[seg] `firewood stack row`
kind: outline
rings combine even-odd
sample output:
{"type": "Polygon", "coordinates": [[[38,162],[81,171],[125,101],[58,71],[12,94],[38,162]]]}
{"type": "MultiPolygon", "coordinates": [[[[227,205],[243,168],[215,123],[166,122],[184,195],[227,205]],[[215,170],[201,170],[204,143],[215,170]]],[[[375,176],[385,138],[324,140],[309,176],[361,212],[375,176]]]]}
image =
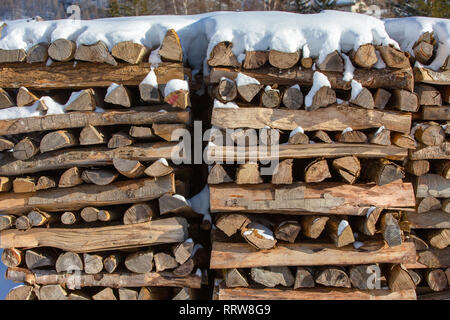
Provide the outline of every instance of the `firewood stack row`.
{"type": "Polygon", "coordinates": [[[0,168],[0,244],[3,249],[2,262],[7,266],[6,279],[26,284],[12,290],[6,299],[72,300],[77,299],[112,300],[193,299],[205,280],[208,258],[202,244],[201,215],[194,212],[188,198],[199,189],[192,182],[192,166],[173,163],[182,150],[176,130],[189,130],[192,123],[188,83],[185,79],[191,72],[183,66],[183,54],[178,36],[173,30],[169,30],[157,51],[132,42],[117,43],[110,52],[103,42],[91,46],[77,45],[72,41],[59,39],[49,45],[39,44],[26,53],[1,50],[0,61],[10,63],[2,66],[2,88],[0,92],[1,163],[0,168]]]}
{"type": "MultiPolygon", "coordinates": [[[[416,299],[417,280],[411,277],[408,267],[416,264],[416,237],[408,220],[415,215],[415,197],[448,197],[448,180],[436,175],[426,175],[416,180],[413,173],[426,165],[420,161],[436,156],[446,163],[436,163],[436,171],[448,164],[449,154],[442,119],[448,120],[448,108],[435,102],[437,89],[415,82],[409,54],[389,46],[364,45],[351,52],[332,52],[322,61],[315,60],[303,52],[287,53],[273,50],[247,52],[238,58],[233,54],[233,43],[223,42],[216,45],[209,56],[210,73],[206,78],[213,104],[208,148],[210,201],[214,224],[210,268],[217,271],[213,299],[416,299]],[[438,114],[435,118],[424,115],[432,112],[438,114]],[[415,122],[427,122],[419,126],[415,122]],[[280,162],[269,162],[278,158],[280,162]]],[[[447,230],[432,231],[441,238],[448,236],[447,230]]],[[[437,215],[448,224],[447,214],[440,210],[437,215]]]]}

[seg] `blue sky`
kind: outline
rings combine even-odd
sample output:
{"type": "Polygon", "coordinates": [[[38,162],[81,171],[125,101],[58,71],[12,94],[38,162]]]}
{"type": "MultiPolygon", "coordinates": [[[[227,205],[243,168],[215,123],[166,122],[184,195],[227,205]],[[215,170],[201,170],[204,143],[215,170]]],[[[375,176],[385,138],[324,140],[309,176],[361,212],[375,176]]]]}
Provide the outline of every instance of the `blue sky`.
{"type": "MultiPolygon", "coordinates": [[[[11,281],[5,280],[4,275],[5,277],[6,268],[7,270],[6,266],[1,263],[0,264],[0,300],[4,300],[4,299],[11,288],[16,287],[14,286],[20,285],[11,281]]],[[[0,249],[0,257],[2,253],[4,251],[0,249]]]]}

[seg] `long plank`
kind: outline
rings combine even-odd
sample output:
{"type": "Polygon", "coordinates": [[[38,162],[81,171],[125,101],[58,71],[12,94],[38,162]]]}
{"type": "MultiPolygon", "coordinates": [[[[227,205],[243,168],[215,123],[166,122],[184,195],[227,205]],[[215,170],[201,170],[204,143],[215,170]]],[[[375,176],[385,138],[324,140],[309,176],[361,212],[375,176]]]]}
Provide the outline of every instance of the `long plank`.
{"type": "Polygon", "coordinates": [[[325,131],[340,131],[350,127],[356,130],[376,128],[383,126],[387,129],[405,133],[409,133],[411,126],[411,114],[394,112],[386,112],[353,107],[346,105],[336,105],[325,108],[321,108],[313,111],[263,108],[241,108],[237,109],[221,108],[213,108],[211,124],[221,128],[237,129],[238,128],[246,128],[261,129],[267,126],[274,129],[287,130],[293,130],[300,126],[306,131],[324,130],[325,131]]]}
{"type": "Polygon", "coordinates": [[[109,274],[104,272],[97,274],[75,273],[77,274],[59,273],[53,270],[30,270],[22,268],[8,268],[5,275],[5,279],[17,282],[24,282],[30,285],[54,285],[59,284],[72,290],[88,287],[110,287],[114,288],[155,286],[174,287],[180,287],[201,288],[201,275],[193,274],[183,277],[177,276],[170,272],[150,272],[142,274],[123,272],[109,274]]]}
{"type": "Polygon", "coordinates": [[[425,160],[429,159],[444,160],[450,160],[450,142],[445,142],[440,145],[436,146],[425,146],[418,149],[409,151],[409,158],[412,160],[425,160]]]}
{"type": "Polygon", "coordinates": [[[71,251],[80,253],[141,247],[167,243],[173,243],[182,242],[188,237],[187,223],[186,219],[181,217],[174,217],[137,224],[111,226],[95,228],[33,228],[27,231],[22,231],[15,229],[10,229],[0,233],[0,244],[1,248],[21,248],[52,247],[67,251],[71,251]]]}
{"type": "Polygon", "coordinates": [[[415,82],[419,82],[432,84],[437,85],[450,85],[450,70],[442,71],[436,71],[426,68],[421,68],[415,67],[414,70],[414,78],[415,82]]]}
{"type": "Polygon", "coordinates": [[[449,104],[444,106],[422,106],[422,119],[425,120],[440,120],[438,121],[445,120],[450,120],[450,108],[449,104]]]}
{"type": "Polygon", "coordinates": [[[395,146],[386,146],[371,144],[354,144],[336,143],[332,144],[320,143],[315,144],[303,145],[278,145],[275,147],[263,146],[259,148],[228,146],[209,146],[207,150],[207,157],[208,161],[220,162],[241,160],[250,161],[258,161],[282,159],[298,159],[322,157],[329,158],[336,158],[354,155],[360,158],[387,158],[393,160],[404,160],[408,155],[407,149],[402,148],[395,146]]]}
{"type": "Polygon", "coordinates": [[[415,261],[416,255],[414,244],[406,242],[398,246],[390,247],[383,241],[373,241],[371,242],[365,242],[362,248],[356,249],[351,245],[340,248],[336,248],[334,244],[314,243],[297,243],[293,244],[287,243],[278,244],[275,248],[268,250],[257,250],[247,243],[237,243],[213,242],[210,263],[210,269],[244,268],[274,266],[310,266],[333,265],[352,265],[378,263],[411,263],[415,261]]]}
{"type": "Polygon", "coordinates": [[[228,288],[222,284],[218,287],[218,300],[416,300],[416,294],[415,290],[390,291],[385,289],[363,290],[344,288],[323,288],[319,287],[315,288],[290,289],[268,288],[258,288],[254,287],[248,288],[228,288]]]}
{"type": "Polygon", "coordinates": [[[102,146],[71,149],[64,149],[37,155],[30,159],[26,160],[16,160],[11,153],[5,153],[0,164],[0,175],[6,176],[27,174],[60,169],[70,168],[75,166],[80,167],[99,166],[112,165],[113,159],[124,159],[144,161],[157,160],[161,158],[171,159],[172,155],[176,154],[180,147],[177,142],[159,142],[151,143],[139,144],[112,149],[102,146]]]}
{"type": "Polygon", "coordinates": [[[406,210],[415,206],[415,200],[413,188],[411,183],[402,183],[400,179],[396,181],[382,186],[371,184],[350,185],[336,182],[309,184],[298,182],[287,186],[267,184],[249,185],[226,184],[210,185],[210,200],[211,212],[242,212],[300,214],[315,214],[319,213],[328,214],[355,215],[363,215],[370,206],[374,206],[387,209],[399,209],[406,210]]]}
{"type": "MultiPolygon", "coordinates": [[[[266,67],[252,70],[216,67],[211,69],[208,82],[213,83],[218,83],[223,76],[234,80],[240,72],[254,78],[264,85],[271,85],[275,83],[279,85],[290,85],[299,84],[305,86],[312,86],[313,82],[313,75],[315,71],[311,69],[300,69],[296,67],[284,70],[272,67],[266,67]]],[[[411,68],[399,70],[389,69],[373,69],[369,70],[356,68],[353,79],[361,83],[364,87],[373,88],[392,88],[403,89],[413,91],[414,80],[413,77],[413,72],[411,68]]],[[[338,72],[323,72],[327,77],[333,89],[351,90],[351,82],[343,80],[343,74],[338,72]]]]}
{"type": "Polygon", "coordinates": [[[141,107],[124,110],[113,110],[100,113],[98,112],[71,112],[63,114],[48,115],[37,117],[32,117],[10,120],[0,120],[0,135],[5,135],[26,133],[38,131],[44,131],[84,127],[88,125],[97,126],[128,125],[143,125],[157,123],[180,123],[189,124],[191,120],[191,114],[189,110],[180,111],[166,106],[154,106],[152,107],[141,107]],[[159,110],[169,110],[169,112],[159,112],[159,110]]]}
{"type": "Polygon", "coordinates": [[[440,210],[432,210],[434,211],[424,212],[425,213],[409,212],[407,214],[407,219],[409,223],[411,228],[416,229],[441,229],[450,228],[450,214],[440,210]]]}
{"type": "MultiPolygon", "coordinates": [[[[119,83],[124,85],[135,86],[139,85],[149,72],[152,64],[145,62],[134,65],[126,63],[118,63],[117,67],[107,64],[83,62],[78,61],[74,67],[74,62],[54,62],[50,67],[43,64],[29,64],[25,63],[3,64],[0,67],[0,87],[5,88],[18,88],[24,86],[30,89],[37,89],[41,90],[52,89],[75,89],[95,87],[107,87],[112,83],[119,83]]],[[[173,79],[184,79],[184,68],[182,64],[178,63],[161,63],[158,67],[154,69],[158,80],[158,84],[164,84],[173,79]]]]}
{"type": "Polygon", "coordinates": [[[46,211],[52,211],[77,210],[89,206],[101,206],[123,204],[142,202],[152,200],[158,198],[167,193],[171,194],[175,193],[175,182],[174,175],[172,174],[157,179],[151,178],[146,178],[135,180],[126,180],[102,186],[87,184],[69,188],[62,188],[54,189],[32,193],[2,193],[0,196],[0,214],[23,214],[37,208],[46,211]]]}

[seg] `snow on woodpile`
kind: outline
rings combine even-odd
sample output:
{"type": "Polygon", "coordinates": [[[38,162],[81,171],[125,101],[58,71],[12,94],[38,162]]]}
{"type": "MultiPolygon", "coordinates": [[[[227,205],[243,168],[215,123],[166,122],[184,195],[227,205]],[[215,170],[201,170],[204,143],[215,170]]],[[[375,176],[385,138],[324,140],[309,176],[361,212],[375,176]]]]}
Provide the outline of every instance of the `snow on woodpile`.
{"type": "Polygon", "coordinates": [[[437,43],[437,50],[434,59],[427,67],[436,71],[438,71],[444,64],[447,58],[450,54],[450,20],[446,19],[423,17],[409,17],[405,18],[386,19],[384,22],[386,30],[391,38],[398,42],[402,50],[409,53],[414,56],[414,52],[413,48],[421,35],[427,32],[433,33],[433,35],[437,43]]]}

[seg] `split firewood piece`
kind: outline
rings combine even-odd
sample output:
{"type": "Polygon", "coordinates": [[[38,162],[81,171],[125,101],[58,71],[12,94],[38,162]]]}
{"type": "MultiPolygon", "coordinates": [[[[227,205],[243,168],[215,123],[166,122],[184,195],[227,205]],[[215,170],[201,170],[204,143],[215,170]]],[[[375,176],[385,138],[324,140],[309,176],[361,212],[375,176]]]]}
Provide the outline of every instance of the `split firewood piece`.
{"type": "Polygon", "coordinates": [[[215,95],[216,98],[225,103],[228,102],[233,101],[236,99],[237,95],[237,87],[235,82],[225,77],[222,77],[219,82],[219,83],[216,88],[215,95]]]}
{"type": "Polygon", "coordinates": [[[21,62],[25,61],[26,57],[26,53],[25,50],[21,49],[11,50],[6,50],[0,49],[0,63],[8,63],[21,62]]]}
{"type": "Polygon", "coordinates": [[[168,162],[165,158],[162,158],[157,161],[153,162],[149,167],[145,169],[144,173],[149,176],[156,177],[161,177],[169,174],[173,172],[174,168],[170,166],[168,162]]]}
{"type": "Polygon", "coordinates": [[[31,158],[39,152],[39,145],[31,139],[28,136],[20,141],[14,146],[13,153],[14,158],[18,159],[19,160],[26,160],[31,158]]]}
{"type": "Polygon", "coordinates": [[[67,211],[68,212],[64,212],[61,216],[61,222],[66,225],[72,225],[79,221],[79,214],[73,212],[67,211]]]}
{"type": "Polygon", "coordinates": [[[55,188],[57,184],[56,185],[56,181],[51,177],[43,176],[40,176],[38,180],[35,187],[36,191],[41,190],[45,190],[53,188],[55,188]]]}
{"type": "Polygon", "coordinates": [[[74,58],[77,60],[84,61],[99,63],[106,63],[117,67],[117,63],[113,56],[110,54],[107,45],[103,41],[99,41],[94,44],[86,45],[82,44],[78,46],[75,52],[74,58]]]}
{"type": "Polygon", "coordinates": [[[269,58],[269,52],[265,51],[246,51],[245,56],[245,58],[242,65],[244,69],[257,69],[265,65],[267,62],[269,58]]]}
{"type": "Polygon", "coordinates": [[[22,193],[35,192],[36,190],[36,179],[31,177],[27,177],[25,178],[18,178],[14,179],[13,184],[13,189],[14,193],[22,193]]]}
{"type": "Polygon", "coordinates": [[[429,287],[434,291],[442,291],[447,287],[447,283],[448,283],[446,275],[444,271],[440,269],[430,269],[429,271],[428,269],[425,275],[425,279],[429,287]]]}
{"type": "Polygon", "coordinates": [[[337,267],[328,267],[320,270],[315,278],[315,282],[322,285],[330,287],[336,287],[351,288],[351,284],[350,279],[346,273],[341,269],[337,267]]]}
{"type": "Polygon", "coordinates": [[[35,300],[37,299],[35,291],[34,292],[35,288],[32,286],[25,285],[21,285],[11,289],[8,293],[5,298],[5,300],[18,300],[22,301],[29,300],[35,300]]]}
{"type": "Polygon", "coordinates": [[[47,248],[37,248],[35,249],[30,249],[26,251],[25,256],[25,260],[27,268],[31,270],[36,269],[47,267],[51,267],[55,266],[57,258],[54,251],[50,250],[47,248]]]}
{"type": "Polygon", "coordinates": [[[140,203],[133,205],[125,211],[123,218],[123,223],[127,225],[130,224],[135,224],[142,223],[150,221],[157,215],[157,211],[151,206],[145,203],[140,203]]]}
{"type": "Polygon", "coordinates": [[[367,88],[363,87],[359,93],[355,98],[350,100],[350,103],[357,106],[367,109],[374,109],[375,105],[375,103],[373,97],[371,93],[367,88]]]}
{"type": "Polygon", "coordinates": [[[62,286],[58,284],[59,285],[45,285],[39,288],[39,300],[68,300],[67,294],[68,295],[67,291],[62,286]]]}
{"type": "Polygon", "coordinates": [[[132,106],[132,102],[133,100],[131,91],[127,88],[125,86],[116,84],[112,84],[109,88],[104,100],[106,103],[110,103],[115,105],[119,105],[124,107],[128,107],[128,108],[132,106]]]}
{"type": "Polygon", "coordinates": [[[112,289],[110,288],[107,288],[103,289],[96,294],[92,296],[92,299],[95,300],[117,300],[117,299],[112,289]]]}
{"type": "Polygon", "coordinates": [[[103,269],[103,260],[102,256],[93,254],[84,253],[83,255],[84,269],[85,273],[90,274],[96,274],[100,273],[103,269]]]}
{"type": "Polygon", "coordinates": [[[225,283],[228,288],[241,287],[248,287],[249,285],[246,275],[241,270],[234,268],[232,269],[226,269],[223,271],[224,275],[225,283]]]}
{"type": "Polygon", "coordinates": [[[419,251],[425,250],[429,249],[429,246],[425,241],[413,234],[410,234],[409,236],[409,240],[413,243],[414,243],[416,250],[419,251]]]}
{"type": "Polygon", "coordinates": [[[273,232],[266,226],[260,223],[250,222],[246,227],[241,228],[241,236],[251,245],[257,249],[261,250],[265,250],[273,248],[276,245],[277,241],[274,237],[273,232]]]}
{"type": "Polygon", "coordinates": [[[331,143],[333,142],[329,136],[326,132],[322,130],[317,130],[319,131],[314,132],[313,136],[311,140],[317,143],[331,143]]]}
{"type": "Polygon", "coordinates": [[[301,230],[304,235],[308,237],[313,239],[317,239],[322,233],[325,228],[327,223],[329,219],[329,217],[325,216],[302,216],[300,219],[301,230]]]}
{"type": "MultiPolygon", "coordinates": [[[[14,143],[6,139],[2,138],[0,138],[0,151],[10,150],[13,149],[14,145],[14,143]]],[[[1,97],[1,93],[0,91],[0,95],[1,97]]],[[[1,88],[0,90],[1,92],[1,88]]]]}
{"type": "Polygon", "coordinates": [[[48,52],[49,44],[45,43],[38,43],[32,47],[28,50],[26,59],[27,63],[42,63],[47,61],[49,56],[48,57],[48,52]]]}
{"type": "Polygon", "coordinates": [[[72,252],[66,252],[59,255],[57,261],[56,259],[55,267],[57,272],[64,272],[83,271],[83,262],[79,254],[72,252]]]}
{"type": "Polygon", "coordinates": [[[323,62],[317,65],[318,69],[322,71],[335,72],[340,72],[340,73],[344,72],[344,61],[339,52],[335,50],[336,51],[334,51],[327,55],[323,62]]]}
{"type": "Polygon", "coordinates": [[[236,184],[258,184],[263,182],[259,172],[259,168],[257,163],[246,163],[240,165],[236,172],[236,184]]]}
{"type": "Polygon", "coordinates": [[[238,146],[243,147],[255,146],[258,145],[258,136],[256,130],[252,129],[235,129],[237,130],[233,130],[233,131],[230,135],[231,140],[238,146]]]}
{"type": "Polygon", "coordinates": [[[126,132],[125,131],[121,131],[112,135],[112,136],[109,140],[107,146],[112,149],[114,148],[118,148],[131,145],[134,143],[134,139],[126,132]]]}
{"type": "Polygon", "coordinates": [[[139,292],[138,299],[139,300],[169,300],[170,298],[171,291],[169,288],[165,287],[141,287],[139,292]]]}
{"type": "Polygon", "coordinates": [[[173,269],[177,267],[178,265],[177,261],[175,259],[172,255],[162,252],[161,252],[154,255],[154,260],[156,272],[160,272],[169,269],[173,269]]]}
{"type": "Polygon", "coordinates": [[[307,69],[311,69],[313,65],[313,59],[310,57],[302,57],[300,60],[301,67],[307,69]]]}
{"type": "Polygon", "coordinates": [[[403,265],[399,264],[393,265],[387,265],[387,272],[384,273],[387,279],[388,285],[391,291],[414,290],[416,289],[415,283],[411,276],[403,265]]]}
{"type": "Polygon", "coordinates": [[[414,284],[417,286],[421,283],[422,279],[421,273],[417,272],[418,270],[409,269],[407,270],[413,280],[414,284]]]}
{"type": "Polygon", "coordinates": [[[88,125],[81,130],[79,139],[80,145],[90,145],[105,144],[109,140],[109,136],[108,135],[104,130],[103,128],[99,127],[95,127],[91,125],[88,125]]]}
{"type": "Polygon", "coordinates": [[[20,87],[16,97],[17,106],[20,107],[26,106],[30,106],[32,105],[40,99],[34,94],[32,93],[25,87],[20,87]]]}
{"type": "Polygon", "coordinates": [[[381,145],[385,145],[387,146],[391,145],[391,137],[390,139],[391,131],[387,129],[386,129],[382,126],[372,135],[369,136],[369,142],[373,144],[381,145]]]}
{"type": "Polygon", "coordinates": [[[392,134],[391,140],[392,144],[397,145],[395,146],[401,147],[407,149],[416,149],[415,142],[414,138],[407,134],[403,134],[395,132],[395,133],[392,134]]]}
{"type": "Polygon", "coordinates": [[[361,166],[360,162],[358,158],[354,156],[347,156],[333,160],[332,164],[333,168],[337,171],[343,180],[350,184],[354,184],[359,177],[361,172],[361,166]]]}
{"type": "Polygon", "coordinates": [[[230,176],[222,165],[217,163],[211,169],[208,175],[208,178],[207,183],[210,184],[217,184],[233,182],[234,181],[230,176]]]}
{"type": "Polygon", "coordinates": [[[8,92],[1,88],[0,89],[0,109],[8,108],[14,106],[15,104],[13,100],[8,93],[8,92]]]}
{"type": "Polygon", "coordinates": [[[256,267],[251,269],[251,276],[252,280],[267,287],[274,287],[280,285],[287,287],[291,287],[294,285],[295,279],[288,267],[270,267],[266,268],[256,267]]]}
{"type": "Polygon", "coordinates": [[[141,99],[146,102],[160,103],[161,101],[161,95],[159,89],[157,77],[155,72],[153,68],[152,67],[150,71],[148,74],[144,79],[139,85],[139,91],[141,99]]]}
{"type": "Polygon", "coordinates": [[[72,291],[68,296],[68,300],[72,301],[79,300],[85,301],[88,300],[92,300],[92,297],[91,297],[87,294],[81,291],[77,291],[72,291]]]}
{"type": "Polygon", "coordinates": [[[127,269],[132,272],[139,273],[144,274],[142,273],[147,273],[152,271],[153,263],[153,258],[154,256],[153,251],[149,250],[144,250],[146,251],[139,251],[131,254],[126,257],[125,262],[124,262],[127,269]]]}
{"type": "Polygon", "coordinates": [[[280,223],[276,226],[274,232],[276,240],[277,239],[285,241],[292,243],[294,243],[301,229],[301,228],[300,224],[296,221],[292,221],[288,220],[280,223]]]}
{"type": "Polygon", "coordinates": [[[352,221],[354,221],[354,226],[356,230],[367,236],[371,236],[375,235],[376,231],[376,225],[381,213],[382,213],[383,209],[382,208],[374,207],[369,207],[366,212],[364,216],[357,217],[353,217],[352,221]]]}
{"type": "Polygon", "coordinates": [[[442,210],[445,212],[450,213],[450,199],[444,199],[442,202],[442,210]]]}
{"type": "Polygon", "coordinates": [[[151,127],[135,126],[131,126],[129,131],[129,135],[134,138],[146,140],[148,139],[152,139],[156,137],[151,127]]]}
{"type": "Polygon", "coordinates": [[[98,220],[103,222],[114,221],[112,220],[117,220],[122,217],[122,213],[120,211],[116,210],[112,210],[100,209],[98,212],[98,220]]]}
{"type": "Polygon", "coordinates": [[[315,283],[314,278],[311,272],[311,271],[306,268],[302,267],[297,267],[294,285],[294,289],[303,288],[311,288],[315,287],[315,283]]]}
{"type": "Polygon", "coordinates": [[[53,222],[57,221],[59,217],[55,215],[53,215],[38,209],[33,209],[35,210],[30,211],[27,216],[33,227],[38,227],[46,225],[52,222],[53,222]]]}
{"type": "Polygon", "coordinates": [[[269,55],[268,57],[270,65],[277,68],[282,69],[288,69],[296,65],[300,59],[301,55],[302,54],[298,51],[291,53],[278,51],[276,50],[271,50],[269,51],[269,55]]]}
{"type": "Polygon", "coordinates": [[[69,100],[65,106],[65,111],[95,111],[97,103],[95,96],[95,91],[92,89],[87,89],[77,92],[73,92],[69,100]]]}
{"type": "Polygon", "coordinates": [[[124,288],[119,288],[118,290],[119,296],[119,300],[123,300],[127,301],[138,300],[138,291],[134,289],[124,288]]]}
{"type": "Polygon", "coordinates": [[[4,265],[10,268],[18,267],[23,261],[24,256],[24,252],[20,250],[13,248],[5,248],[2,253],[1,260],[4,265]]]}
{"type": "Polygon", "coordinates": [[[162,215],[166,214],[171,213],[179,215],[193,216],[195,214],[186,199],[182,196],[177,194],[171,195],[166,194],[158,199],[159,205],[159,214],[162,215]]]}
{"type": "Polygon", "coordinates": [[[184,81],[180,83],[179,87],[178,84],[174,84],[173,87],[171,82],[179,82],[183,80],[174,79],[169,81],[164,90],[164,102],[174,107],[178,107],[184,109],[191,106],[189,89],[188,88],[188,84],[184,81]]]}
{"type": "Polygon", "coordinates": [[[76,43],[73,41],[65,39],[58,39],[51,43],[48,49],[48,53],[51,59],[55,61],[59,61],[66,62],[71,60],[74,58],[76,49],[76,43]]]}
{"type": "Polygon", "coordinates": [[[342,247],[354,242],[355,240],[352,230],[347,220],[343,219],[340,219],[336,217],[332,217],[327,221],[326,228],[327,232],[330,237],[333,241],[337,247],[342,247]]]}
{"type": "Polygon", "coordinates": [[[261,85],[259,81],[251,77],[245,75],[239,72],[235,80],[236,81],[237,91],[239,95],[243,100],[247,102],[251,102],[255,96],[259,93],[263,85],[261,85]]]}
{"type": "Polygon", "coordinates": [[[429,195],[435,196],[437,198],[450,198],[450,181],[437,174],[427,174],[416,178],[416,184],[415,182],[416,196],[417,198],[421,198],[425,197],[429,195]]]}
{"type": "Polygon", "coordinates": [[[283,105],[289,109],[296,110],[301,108],[303,104],[304,100],[304,97],[299,85],[295,85],[288,88],[287,88],[283,91],[282,98],[283,105]]]}
{"type": "Polygon", "coordinates": [[[144,175],[145,170],[145,166],[141,164],[138,160],[132,160],[115,158],[114,160],[113,158],[113,164],[116,170],[123,175],[131,179],[138,178],[144,175]]]}
{"type": "Polygon", "coordinates": [[[301,127],[297,127],[297,128],[291,131],[289,137],[288,144],[309,144],[309,137],[306,135],[301,127]]]}
{"type": "Polygon", "coordinates": [[[242,231],[250,222],[250,221],[247,216],[246,216],[242,214],[226,214],[219,216],[215,224],[218,229],[222,231],[229,237],[233,236],[237,231],[242,231]]]}
{"type": "Polygon", "coordinates": [[[390,247],[401,245],[403,242],[403,237],[401,229],[398,222],[391,213],[386,213],[381,216],[380,222],[380,228],[384,239],[389,246],[390,247]]]}
{"type": "Polygon", "coordinates": [[[340,133],[336,135],[336,139],[338,142],[345,143],[367,143],[368,139],[366,135],[361,131],[355,130],[350,129],[352,128],[347,128],[340,133]]]}
{"type": "Polygon", "coordinates": [[[15,227],[19,230],[23,230],[25,231],[31,229],[32,225],[31,222],[27,216],[21,216],[17,218],[15,222],[15,227]]]}
{"type": "Polygon", "coordinates": [[[404,167],[405,171],[409,173],[414,175],[419,176],[423,175],[429,172],[430,168],[430,164],[428,160],[408,160],[405,165],[404,167]]]}
{"type": "Polygon", "coordinates": [[[416,210],[417,213],[423,213],[434,210],[438,210],[442,208],[441,202],[436,198],[430,195],[422,199],[417,199],[418,202],[416,210]]]}
{"type": "Polygon", "coordinates": [[[429,106],[441,106],[442,104],[442,97],[440,91],[438,90],[434,87],[429,85],[423,84],[417,84],[415,87],[415,93],[418,95],[419,99],[419,103],[420,105],[429,106]]]}
{"type": "Polygon", "coordinates": [[[122,257],[118,254],[111,254],[107,256],[106,256],[103,261],[103,265],[106,272],[111,273],[113,273],[117,268],[122,260],[122,257]]]}
{"type": "Polygon", "coordinates": [[[393,89],[390,101],[390,106],[395,109],[402,111],[411,112],[417,112],[420,106],[419,101],[418,95],[416,93],[398,89],[393,89]]]}
{"type": "Polygon", "coordinates": [[[65,171],[61,176],[58,185],[59,188],[64,188],[73,187],[79,185],[83,183],[83,181],[81,177],[81,172],[79,168],[78,167],[74,167],[65,171]]]}
{"type": "Polygon", "coordinates": [[[98,220],[98,215],[99,209],[98,209],[94,207],[86,207],[81,210],[80,215],[83,220],[84,221],[89,223],[90,222],[94,222],[98,220]]]}
{"type": "Polygon", "coordinates": [[[207,62],[209,66],[214,67],[220,67],[218,66],[227,67],[239,67],[240,65],[237,59],[232,50],[233,46],[232,42],[219,42],[213,49],[207,62]]]}
{"type": "Polygon", "coordinates": [[[444,131],[440,125],[434,122],[430,122],[425,126],[419,126],[415,132],[415,138],[422,143],[428,146],[437,146],[442,144],[445,140],[446,135],[444,131]]]}
{"type": "Polygon", "coordinates": [[[376,53],[375,47],[371,44],[364,44],[359,47],[356,51],[352,51],[350,55],[351,58],[353,63],[359,67],[366,68],[370,68],[374,66],[378,60],[376,53]]]}
{"type": "Polygon", "coordinates": [[[131,64],[136,64],[146,60],[150,52],[150,48],[147,47],[141,44],[135,43],[132,41],[124,41],[118,43],[113,46],[111,52],[114,57],[118,59],[122,60],[131,64]]]}
{"type": "Polygon", "coordinates": [[[15,225],[16,217],[11,215],[1,215],[0,218],[0,231],[12,228],[15,225]]]}
{"type": "Polygon", "coordinates": [[[365,290],[376,289],[377,279],[374,275],[375,275],[375,270],[379,270],[377,265],[359,265],[357,266],[351,266],[349,270],[349,276],[351,284],[356,288],[361,290],[365,290]]]}
{"type": "Polygon", "coordinates": [[[0,177],[0,192],[6,192],[10,191],[12,187],[12,183],[10,178],[8,177],[0,177]]]}
{"type": "Polygon", "coordinates": [[[178,129],[187,129],[186,125],[182,124],[158,124],[156,123],[151,126],[155,135],[167,141],[178,141],[180,140],[180,136],[172,134],[178,129]]]}
{"type": "Polygon", "coordinates": [[[194,244],[193,240],[189,238],[183,242],[175,245],[172,248],[172,252],[174,256],[177,263],[182,264],[186,262],[193,254],[194,244]]]}
{"type": "Polygon", "coordinates": [[[332,104],[336,103],[337,99],[336,98],[336,93],[334,90],[327,86],[322,86],[315,94],[312,100],[312,104],[308,109],[309,111],[313,111],[323,107],[326,107],[332,104]]]}
{"type": "Polygon", "coordinates": [[[364,169],[364,176],[371,181],[374,181],[378,186],[382,186],[390,183],[399,179],[404,179],[405,175],[402,168],[398,165],[385,159],[380,159],[376,160],[365,160],[363,164],[364,169]]]}
{"type": "Polygon", "coordinates": [[[115,181],[119,175],[116,171],[109,170],[105,169],[99,169],[97,170],[84,170],[81,176],[82,180],[87,183],[91,183],[96,185],[100,185],[102,186],[107,185],[115,181]]]}
{"type": "Polygon", "coordinates": [[[405,53],[390,46],[377,46],[377,50],[378,50],[384,62],[388,67],[397,69],[410,68],[410,63],[408,58],[405,54],[405,53]]]}
{"type": "Polygon", "coordinates": [[[432,247],[440,249],[443,249],[447,247],[450,243],[450,229],[435,229],[437,230],[432,230],[427,232],[426,234],[426,238],[432,247]]]}
{"type": "Polygon", "coordinates": [[[159,51],[159,54],[164,61],[168,61],[181,62],[183,61],[183,53],[179,37],[174,29],[169,29],[166,34],[162,42],[161,47],[159,51]]]}
{"type": "Polygon", "coordinates": [[[436,173],[440,175],[444,178],[446,179],[450,179],[450,161],[448,160],[444,161],[441,161],[437,162],[434,169],[436,173]]]}
{"type": "Polygon", "coordinates": [[[173,300],[194,300],[192,289],[187,287],[183,287],[172,299],[173,300]]]}
{"type": "Polygon", "coordinates": [[[292,171],[293,163],[293,159],[286,159],[278,163],[275,169],[275,173],[272,176],[271,184],[292,184],[293,182],[293,176],[292,171]]]}
{"type": "Polygon", "coordinates": [[[68,147],[75,146],[79,143],[78,142],[75,136],[70,132],[66,130],[57,130],[59,131],[54,131],[47,134],[41,140],[39,148],[42,154],[43,153],[68,147]]]}
{"type": "Polygon", "coordinates": [[[435,40],[434,39],[432,33],[428,32],[423,33],[421,36],[414,45],[413,48],[414,56],[416,60],[423,64],[428,64],[428,62],[432,57],[434,49],[433,45],[435,40]]]}
{"type": "Polygon", "coordinates": [[[304,172],[304,178],[306,183],[315,183],[320,182],[328,178],[331,178],[331,173],[330,173],[328,165],[327,160],[323,159],[317,159],[312,162],[305,167],[304,172]]]}
{"type": "Polygon", "coordinates": [[[262,92],[261,97],[261,104],[263,107],[270,108],[276,108],[280,105],[281,101],[281,97],[279,89],[275,89],[270,86],[266,86],[262,92]]]}
{"type": "Polygon", "coordinates": [[[195,263],[196,264],[193,258],[189,258],[187,261],[177,267],[173,270],[173,274],[179,277],[185,277],[192,273],[195,267],[195,263]]]}
{"type": "Polygon", "coordinates": [[[375,108],[380,110],[384,110],[391,97],[391,93],[388,91],[382,88],[378,88],[375,93],[373,97],[374,101],[374,104],[375,108]]]}

